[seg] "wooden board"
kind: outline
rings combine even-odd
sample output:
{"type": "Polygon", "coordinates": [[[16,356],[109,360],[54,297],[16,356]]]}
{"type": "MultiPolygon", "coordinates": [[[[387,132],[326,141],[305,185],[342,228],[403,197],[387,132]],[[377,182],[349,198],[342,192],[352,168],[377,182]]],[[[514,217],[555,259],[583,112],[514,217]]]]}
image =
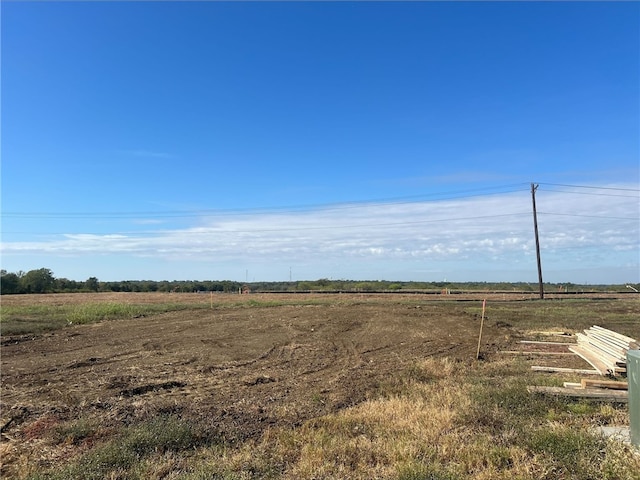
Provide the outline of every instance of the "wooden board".
{"type": "Polygon", "coordinates": [[[628,390],[628,382],[616,381],[599,380],[587,379],[581,379],[581,388],[587,388],[591,387],[612,389],[619,390],[628,390]]]}
{"type": "Polygon", "coordinates": [[[622,391],[599,389],[581,389],[557,387],[539,386],[528,386],[527,389],[530,393],[536,393],[549,395],[582,398],[604,401],[608,401],[624,403],[628,402],[628,391],[622,391]]]}
{"type": "Polygon", "coordinates": [[[573,334],[567,332],[559,331],[531,331],[530,334],[535,334],[543,336],[560,336],[565,337],[570,336],[573,334]]]}
{"type": "Polygon", "coordinates": [[[582,389],[583,388],[581,383],[577,382],[564,382],[563,385],[564,388],[578,389],[582,389]]]}
{"type": "Polygon", "coordinates": [[[557,355],[574,355],[575,353],[570,352],[536,351],[500,351],[499,353],[503,354],[524,355],[552,355],[550,356],[557,355]]]}
{"type": "Polygon", "coordinates": [[[585,330],[585,335],[590,338],[594,338],[611,346],[616,347],[623,350],[627,350],[632,342],[627,342],[618,339],[614,337],[607,336],[607,335],[598,331],[590,330],[585,330]]]}
{"type": "Polygon", "coordinates": [[[626,371],[626,369],[612,365],[610,365],[604,360],[593,352],[581,346],[577,346],[573,347],[569,347],[569,350],[577,354],[591,365],[602,375],[606,375],[610,373],[614,374],[626,371]]]}
{"type": "Polygon", "coordinates": [[[601,351],[605,355],[610,356],[614,359],[618,359],[623,358],[626,354],[626,349],[620,346],[608,343],[607,341],[596,336],[582,334],[578,333],[577,336],[579,345],[589,345],[589,348],[593,349],[594,348],[601,351]]]}
{"type": "Polygon", "coordinates": [[[608,335],[618,338],[626,342],[633,343],[637,343],[635,339],[604,328],[596,325],[594,325],[591,329],[603,332],[608,335]]]}
{"type": "Polygon", "coordinates": [[[542,372],[557,373],[574,373],[582,375],[601,375],[601,373],[596,370],[580,369],[569,368],[561,367],[539,366],[531,366],[531,370],[536,371],[542,372]]]}

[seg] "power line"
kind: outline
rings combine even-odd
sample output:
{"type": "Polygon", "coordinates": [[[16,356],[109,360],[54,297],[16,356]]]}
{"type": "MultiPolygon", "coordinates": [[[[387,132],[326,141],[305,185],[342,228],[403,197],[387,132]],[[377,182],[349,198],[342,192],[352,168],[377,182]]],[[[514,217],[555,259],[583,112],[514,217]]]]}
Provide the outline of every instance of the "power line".
{"type": "MultiPolygon", "coordinates": [[[[139,217],[156,218],[184,218],[241,215],[252,215],[262,213],[294,213],[317,209],[325,211],[343,210],[373,207],[383,205],[398,205],[420,203],[427,201],[461,200],[471,198],[514,193],[522,191],[526,191],[525,184],[511,184],[488,188],[434,193],[427,195],[420,195],[356,201],[350,201],[342,203],[328,203],[267,207],[254,207],[227,209],[178,210],[168,211],[118,211],[97,213],[89,212],[3,212],[2,216],[6,218],[45,219],[122,219],[139,217]],[[471,193],[484,191],[484,193],[471,193]]],[[[640,190],[634,189],[546,183],[539,183],[542,185],[591,189],[614,190],[640,193],[640,190]]],[[[637,195],[625,195],[557,190],[546,190],[555,193],[632,198],[637,199],[637,195]]]]}
{"type": "MultiPolygon", "coordinates": [[[[272,229],[218,230],[194,231],[187,227],[183,229],[138,230],[102,233],[74,233],[64,232],[58,233],[50,232],[42,233],[32,232],[4,231],[3,234],[45,236],[72,235],[94,235],[98,236],[113,235],[173,235],[177,233],[181,235],[199,235],[272,232],[288,231],[323,230],[373,227],[390,227],[434,223],[485,219],[523,215],[528,213],[508,213],[483,216],[421,220],[409,222],[374,223],[340,225],[276,228],[272,229]]],[[[398,197],[387,199],[380,199],[375,203],[364,203],[330,204],[316,205],[320,207],[324,205],[324,211],[360,208],[366,208],[382,205],[396,205],[420,203],[416,198],[435,197],[441,195],[456,195],[480,191],[493,190],[488,192],[441,198],[433,201],[452,200],[491,195],[503,195],[520,191],[524,191],[523,184],[512,184],[465,191],[434,193],[430,195],[398,197]],[[498,192],[494,190],[498,189],[510,189],[515,187],[520,188],[498,192]]],[[[228,210],[217,211],[213,210],[201,210],[199,211],[175,211],[160,215],[156,212],[122,212],[116,218],[129,218],[133,215],[145,215],[160,219],[163,215],[167,218],[220,216],[225,215],[239,215],[238,211],[228,210]]],[[[76,213],[61,214],[53,213],[25,213],[9,212],[2,216],[12,216],[25,215],[29,218],[42,218],[35,215],[43,215],[47,218],[56,219],[65,217],[56,215],[66,215],[79,219],[84,217],[72,215],[87,215],[91,218],[100,219],[108,218],[102,214],[76,213]]],[[[612,220],[624,220],[634,221],[638,218],[611,216],[585,215],[575,213],[537,212],[541,215],[593,218],[612,220]]],[[[263,209],[266,213],[304,213],[303,208],[312,208],[308,206],[290,207],[297,210],[283,210],[263,209]]],[[[593,195],[610,195],[585,192],[559,192],[593,195]]],[[[564,185],[562,186],[589,188],[602,188],[600,187],[564,185]]],[[[259,214],[260,210],[256,209],[242,214],[259,214]]],[[[617,190],[610,187],[603,187],[609,190],[617,190]]],[[[617,189],[628,191],[636,191],[631,189],[617,189]]]]}
{"type": "MultiPolygon", "coordinates": [[[[44,236],[77,235],[107,236],[112,235],[160,235],[164,234],[175,235],[201,235],[247,233],[264,233],[269,232],[292,231],[347,229],[370,227],[391,227],[444,222],[451,222],[473,220],[482,220],[513,216],[525,216],[530,214],[526,212],[513,213],[468,217],[454,217],[406,222],[374,223],[306,227],[294,227],[263,229],[248,229],[242,230],[223,229],[216,230],[203,226],[203,230],[195,230],[191,228],[167,230],[168,229],[146,230],[112,231],[105,233],[83,232],[78,233],[62,232],[48,232],[44,233],[16,231],[4,231],[3,234],[44,236]]],[[[538,215],[559,216],[613,220],[638,221],[638,218],[630,217],[605,216],[552,212],[538,212],[538,215]]]]}
{"type": "Polygon", "coordinates": [[[576,185],[562,184],[548,183],[538,182],[539,185],[544,185],[577,188],[591,189],[610,190],[627,191],[636,192],[640,192],[640,189],[621,188],[617,187],[600,187],[596,186],[576,185]]]}
{"type": "Polygon", "coordinates": [[[633,195],[611,194],[603,193],[581,192],[574,191],[556,190],[546,190],[546,192],[560,193],[580,195],[601,196],[627,198],[639,199],[640,195],[633,195]]]}
{"type": "Polygon", "coordinates": [[[446,218],[403,222],[338,225],[306,227],[293,227],[266,229],[232,230],[219,230],[209,229],[206,231],[194,231],[189,229],[181,230],[148,230],[121,232],[111,232],[103,234],[87,233],[70,233],[66,232],[62,233],[40,233],[18,232],[3,232],[6,234],[28,234],[41,236],[60,235],[93,235],[97,236],[120,235],[143,235],[160,234],[201,235],[224,234],[247,233],[261,233],[270,232],[293,231],[327,230],[340,229],[352,229],[364,227],[391,227],[421,224],[445,222],[450,222],[496,218],[514,216],[522,216],[529,215],[528,211],[521,213],[513,213],[489,215],[483,216],[446,218]]]}
{"type": "Polygon", "coordinates": [[[2,212],[3,217],[16,218],[50,218],[54,219],[67,218],[74,218],[78,219],[91,218],[112,219],[144,216],[150,218],[177,218],[238,215],[249,215],[259,213],[290,213],[316,209],[327,211],[334,210],[340,210],[387,205],[398,205],[416,203],[420,203],[427,200],[438,201],[462,199],[485,196],[513,193],[525,190],[522,183],[468,190],[444,192],[438,192],[427,195],[396,197],[381,199],[355,201],[340,203],[331,203],[276,207],[251,207],[244,209],[218,209],[158,211],[106,212],[101,213],[89,212],[2,212]],[[492,190],[490,193],[485,190],[492,190]]]}
{"type": "Polygon", "coordinates": [[[564,213],[542,212],[538,212],[539,215],[562,216],[578,217],[591,218],[608,219],[623,220],[627,220],[636,221],[640,220],[636,216],[635,218],[629,217],[625,217],[603,216],[590,215],[576,214],[564,213]]]}
{"type": "MultiPolygon", "coordinates": [[[[593,249],[600,249],[604,246],[607,246],[608,244],[604,242],[597,243],[593,242],[591,243],[583,243],[577,244],[573,243],[569,246],[559,246],[552,244],[546,244],[542,247],[544,247],[545,255],[554,253],[560,251],[573,251],[593,249]]],[[[624,245],[628,247],[626,251],[630,251],[637,248],[638,244],[636,243],[624,245]]]]}

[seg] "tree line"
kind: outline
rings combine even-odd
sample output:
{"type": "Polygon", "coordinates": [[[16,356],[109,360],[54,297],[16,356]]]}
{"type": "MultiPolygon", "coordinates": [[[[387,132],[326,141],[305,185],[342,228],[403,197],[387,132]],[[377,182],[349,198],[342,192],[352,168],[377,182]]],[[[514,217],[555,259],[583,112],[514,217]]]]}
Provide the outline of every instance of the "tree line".
{"type": "MultiPolygon", "coordinates": [[[[454,293],[458,291],[499,291],[536,292],[538,288],[537,283],[518,282],[513,283],[501,282],[457,282],[377,281],[336,280],[324,278],[310,281],[254,282],[247,284],[230,280],[216,281],[176,281],[131,280],[107,282],[100,281],[95,277],[90,277],[84,281],[77,281],[64,278],[56,278],[50,269],[42,268],[24,272],[20,271],[15,273],[0,270],[0,294],[60,293],[87,292],[216,292],[235,293],[247,288],[252,292],[437,292],[454,293]]],[[[626,285],[579,285],[571,283],[555,284],[545,283],[545,292],[577,293],[582,292],[631,292],[626,285]]],[[[640,285],[634,284],[635,290],[640,290],[640,285]]]]}
{"type": "Polygon", "coordinates": [[[1,270],[0,281],[0,294],[56,293],[91,292],[190,292],[203,291],[236,292],[242,287],[242,283],[231,281],[166,281],[134,280],[107,282],[100,281],[95,277],[90,277],[84,281],[77,281],[64,278],[56,278],[51,270],[46,268],[42,268],[25,272],[20,271],[15,273],[1,270]]]}

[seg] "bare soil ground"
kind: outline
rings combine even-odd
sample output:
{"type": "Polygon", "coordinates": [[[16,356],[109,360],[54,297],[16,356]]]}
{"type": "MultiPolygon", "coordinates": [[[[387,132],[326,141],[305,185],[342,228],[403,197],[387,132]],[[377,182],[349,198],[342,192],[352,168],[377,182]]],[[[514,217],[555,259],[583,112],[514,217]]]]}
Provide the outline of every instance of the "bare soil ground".
{"type": "MultiPolygon", "coordinates": [[[[250,295],[253,302],[273,302],[272,306],[238,304],[239,295],[214,295],[214,308],[196,308],[150,316],[69,327],[37,336],[3,337],[1,414],[4,460],[2,475],[11,476],[39,445],[40,438],[62,421],[93,416],[116,427],[158,413],[176,413],[204,418],[228,441],[242,441],[257,436],[270,426],[300,425],[303,421],[362,402],[393,384],[394,375],[418,361],[434,355],[469,361],[475,358],[480,320],[478,313],[470,313],[469,302],[444,302],[414,295],[342,295],[292,296],[288,306],[286,295],[250,295]]],[[[37,302],[64,304],[75,302],[161,302],[210,303],[209,295],[183,294],[76,294],[3,297],[3,305],[33,304],[37,302]]],[[[484,327],[482,351],[486,354],[513,347],[511,326],[488,320],[484,327]]]]}

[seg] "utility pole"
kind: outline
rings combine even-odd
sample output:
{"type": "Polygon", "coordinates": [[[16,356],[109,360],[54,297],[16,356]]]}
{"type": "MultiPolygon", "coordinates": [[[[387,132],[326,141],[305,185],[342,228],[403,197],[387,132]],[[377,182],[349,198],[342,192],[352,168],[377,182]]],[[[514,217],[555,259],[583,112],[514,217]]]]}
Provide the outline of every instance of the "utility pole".
{"type": "Polygon", "coordinates": [[[541,263],[540,250],[538,230],[537,219],[536,203],[535,198],[535,193],[539,185],[535,185],[531,182],[531,192],[532,196],[533,212],[534,228],[536,249],[537,261],[538,276],[539,282],[539,291],[540,299],[544,299],[544,293],[543,284],[541,263]]]}

